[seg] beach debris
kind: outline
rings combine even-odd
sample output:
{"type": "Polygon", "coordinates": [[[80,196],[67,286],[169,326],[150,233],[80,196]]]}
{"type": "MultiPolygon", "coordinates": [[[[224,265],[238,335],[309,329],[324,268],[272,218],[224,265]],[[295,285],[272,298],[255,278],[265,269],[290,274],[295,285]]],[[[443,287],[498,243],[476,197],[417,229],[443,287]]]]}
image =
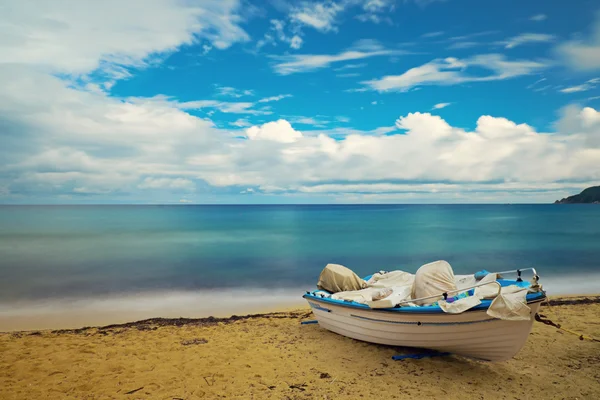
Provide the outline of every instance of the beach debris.
{"type": "Polygon", "coordinates": [[[185,346],[189,345],[193,345],[204,344],[208,343],[208,340],[204,338],[193,338],[195,339],[188,340],[184,340],[180,343],[185,346]]]}
{"type": "Polygon", "coordinates": [[[145,387],[143,386],[138,388],[124,393],[126,395],[132,394],[137,392],[143,389],[145,387]]]}
{"type": "Polygon", "coordinates": [[[99,327],[86,327],[74,329],[66,329],[52,330],[51,334],[82,334],[89,335],[94,333],[98,330],[105,330],[133,328],[140,330],[154,330],[159,327],[174,326],[180,327],[183,326],[195,326],[199,327],[214,326],[220,323],[227,324],[242,321],[256,319],[305,319],[311,317],[312,311],[299,310],[295,311],[278,312],[259,314],[253,314],[241,316],[234,315],[230,317],[220,318],[210,316],[205,318],[154,318],[121,324],[115,324],[99,327]]]}
{"type": "Polygon", "coordinates": [[[320,374],[320,379],[326,379],[331,378],[331,375],[325,372],[320,374]]]}
{"type": "Polygon", "coordinates": [[[205,375],[204,377],[203,378],[207,384],[209,386],[213,386],[215,381],[214,378],[214,373],[211,377],[210,375],[211,381],[210,383],[205,375]]]}
{"type": "Polygon", "coordinates": [[[307,386],[306,383],[301,383],[303,384],[295,384],[289,385],[289,388],[293,390],[294,389],[301,390],[299,391],[303,391],[307,390],[304,388],[307,386]]]}

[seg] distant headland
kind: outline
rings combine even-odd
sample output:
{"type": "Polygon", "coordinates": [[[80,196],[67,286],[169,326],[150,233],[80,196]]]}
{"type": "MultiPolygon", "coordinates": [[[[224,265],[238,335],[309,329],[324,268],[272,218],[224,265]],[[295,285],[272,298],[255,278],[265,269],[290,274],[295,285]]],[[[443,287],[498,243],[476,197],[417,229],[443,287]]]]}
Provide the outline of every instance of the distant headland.
{"type": "Polygon", "coordinates": [[[556,200],[554,204],[566,204],[587,203],[591,203],[600,204],[600,186],[594,186],[585,189],[579,194],[567,197],[560,200],[556,200]]]}

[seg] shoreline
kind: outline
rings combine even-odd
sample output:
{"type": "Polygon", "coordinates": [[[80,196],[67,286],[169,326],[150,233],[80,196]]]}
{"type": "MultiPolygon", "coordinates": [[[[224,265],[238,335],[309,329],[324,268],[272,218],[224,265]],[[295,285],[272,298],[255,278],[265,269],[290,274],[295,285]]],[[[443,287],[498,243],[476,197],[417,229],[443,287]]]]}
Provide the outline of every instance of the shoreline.
{"type": "MultiPolygon", "coordinates": [[[[121,329],[133,328],[144,329],[145,326],[173,326],[200,325],[220,323],[228,323],[250,319],[261,318],[276,318],[277,315],[303,313],[312,314],[310,309],[302,299],[296,305],[279,306],[256,308],[250,308],[244,313],[232,314],[234,313],[214,313],[208,316],[188,317],[172,317],[166,316],[137,319],[126,321],[113,321],[107,324],[93,324],[77,326],[58,326],[39,329],[16,329],[0,330],[0,334],[28,333],[33,332],[72,333],[77,333],[92,329],[101,330],[120,328],[121,329]]],[[[564,305],[577,305],[600,304],[600,293],[598,294],[574,295],[565,295],[549,296],[548,300],[544,301],[543,305],[557,306],[564,305]]],[[[30,317],[32,320],[36,317],[30,317]]]]}

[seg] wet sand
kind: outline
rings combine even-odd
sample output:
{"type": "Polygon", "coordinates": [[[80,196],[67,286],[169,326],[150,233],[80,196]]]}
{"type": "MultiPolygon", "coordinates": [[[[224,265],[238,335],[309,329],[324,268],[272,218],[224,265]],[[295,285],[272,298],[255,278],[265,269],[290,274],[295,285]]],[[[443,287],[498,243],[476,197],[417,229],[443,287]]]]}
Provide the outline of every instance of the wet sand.
{"type": "MultiPolygon", "coordinates": [[[[454,356],[415,360],[393,361],[391,355],[413,353],[419,350],[376,345],[357,341],[324,330],[317,324],[301,325],[300,321],[312,319],[309,309],[228,318],[180,319],[158,319],[105,327],[54,331],[0,333],[0,399],[216,399],[220,398],[261,399],[405,399],[439,398],[454,399],[600,399],[600,342],[581,340],[576,335],[536,322],[526,345],[517,356],[507,362],[487,363],[454,356]]],[[[589,302],[577,302],[575,297],[551,306],[544,305],[540,312],[566,328],[600,339],[600,297],[594,295],[589,302]]]]}

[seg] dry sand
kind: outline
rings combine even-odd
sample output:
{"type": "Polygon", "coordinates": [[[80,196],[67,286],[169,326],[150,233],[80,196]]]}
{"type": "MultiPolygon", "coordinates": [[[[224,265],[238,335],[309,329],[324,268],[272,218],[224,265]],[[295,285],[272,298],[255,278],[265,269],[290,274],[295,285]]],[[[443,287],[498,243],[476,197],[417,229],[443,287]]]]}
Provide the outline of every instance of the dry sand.
{"type": "MultiPolygon", "coordinates": [[[[313,318],[308,309],[218,321],[213,319],[160,321],[69,331],[0,333],[0,399],[214,399],[225,398],[254,399],[527,399],[600,399],[600,342],[581,340],[576,336],[535,321],[528,343],[515,358],[502,363],[486,363],[455,356],[417,360],[391,361],[392,354],[415,353],[414,349],[396,348],[360,342],[327,331],[316,325],[301,325],[299,321],[313,318]]],[[[541,312],[565,327],[600,339],[600,298],[596,297],[596,302],[591,304],[543,306],[541,312]]]]}

